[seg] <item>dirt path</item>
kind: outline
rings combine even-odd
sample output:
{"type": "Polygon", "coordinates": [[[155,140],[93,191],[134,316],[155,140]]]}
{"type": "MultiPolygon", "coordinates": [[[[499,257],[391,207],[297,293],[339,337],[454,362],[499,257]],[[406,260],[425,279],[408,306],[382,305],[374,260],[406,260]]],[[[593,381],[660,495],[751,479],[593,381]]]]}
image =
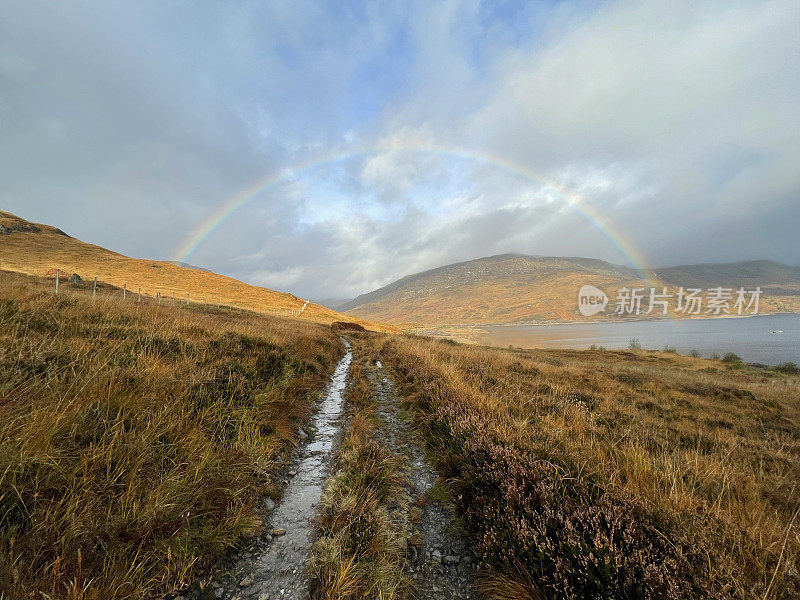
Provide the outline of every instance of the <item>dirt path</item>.
{"type": "MultiPolygon", "coordinates": [[[[311,424],[300,436],[304,441],[287,470],[287,482],[283,496],[277,505],[269,500],[264,503],[265,518],[269,526],[261,538],[253,540],[232,558],[230,568],[202,590],[197,590],[177,598],[203,600],[308,600],[308,584],[304,571],[313,539],[313,521],[333,460],[331,452],[343,420],[344,392],[352,359],[350,344],[345,341],[347,352],[339,363],[311,424]]],[[[456,531],[451,508],[430,497],[437,480],[436,471],[426,462],[422,442],[410,428],[400,409],[398,396],[379,360],[368,373],[382,423],[379,435],[394,449],[408,457],[410,492],[415,509],[409,538],[415,541],[410,551],[409,569],[417,598],[427,600],[476,600],[474,555],[456,531]]]]}
{"type": "Polygon", "coordinates": [[[478,599],[475,589],[475,559],[467,544],[455,531],[453,514],[450,508],[431,498],[430,494],[438,478],[434,469],[426,462],[422,442],[409,428],[407,420],[402,417],[397,394],[380,361],[376,362],[375,368],[369,373],[369,379],[378,402],[378,413],[385,426],[382,434],[391,447],[406,455],[409,461],[413,503],[422,510],[416,526],[416,530],[409,532],[411,539],[420,542],[413,546],[409,559],[411,575],[418,598],[429,600],[478,599]]]}
{"type": "Polygon", "coordinates": [[[189,596],[200,599],[253,600],[304,600],[308,597],[307,584],[304,569],[312,542],[313,520],[332,461],[331,453],[335,439],[341,427],[344,400],[343,396],[352,355],[349,342],[345,341],[346,353],[337,366],[324,396],[318,405],[318,411],[313,418],[309,433],[301,430],[300,438],[308,440],[298,450],[297,455],[287,471],[288,482],[280,502],[276,505],[267,499],[265,505],[266,519],[270,526],[259,540],[255,540],[235,557],[234,565],[228,572],[203,590],[189,596]]]}

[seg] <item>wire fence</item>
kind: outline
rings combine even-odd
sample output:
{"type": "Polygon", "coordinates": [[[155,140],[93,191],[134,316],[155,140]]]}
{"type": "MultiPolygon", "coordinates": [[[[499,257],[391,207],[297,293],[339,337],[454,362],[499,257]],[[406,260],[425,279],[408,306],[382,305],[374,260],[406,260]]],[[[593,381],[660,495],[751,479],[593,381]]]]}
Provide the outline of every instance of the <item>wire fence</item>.
{"type": "Polygon", "coordinates": [[[176,290],[156,291],[156,296],[142,294],[142,287],[129,288],[126,282],[121,287],[101,281],[95,276],[90,283],[75,274],[64,280],[60,269],[54,269],[55,293],[59,294],[64,284],[68,284],[72,292],[90,287],[92,300],[97,299],[99,292],[107,298],[116,294],[122,302],[134,302],[139,303],[146,302],[173,306],[217,308],[221,310],[225,309],[235,312],[243,312],[283,317],[300,317],[310,302],[297,299],[304,304],[299,308],[283,308],[269,309],[240,306],[219,300],[215,302],[191,300],[189,292],[182,290],[176,290]]]}

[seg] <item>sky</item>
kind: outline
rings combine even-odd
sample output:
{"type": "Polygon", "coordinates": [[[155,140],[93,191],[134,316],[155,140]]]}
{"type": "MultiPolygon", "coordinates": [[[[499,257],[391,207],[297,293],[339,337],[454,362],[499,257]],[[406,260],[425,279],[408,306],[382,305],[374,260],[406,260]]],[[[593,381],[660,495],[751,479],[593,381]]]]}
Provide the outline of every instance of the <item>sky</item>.
{"type": "Polygon", "coordinates": [[[800,4],[796,1],[533,1],[355,2],[164,0],[3,0],[0,4],[0,209],[63,229],[72,236],[136,257],[185,261],[257,284],[316,299],[355,297],[411,273],[458,261],[507,252],[599,258],[636,267],[765,259],[800,265],[800,4]]]}

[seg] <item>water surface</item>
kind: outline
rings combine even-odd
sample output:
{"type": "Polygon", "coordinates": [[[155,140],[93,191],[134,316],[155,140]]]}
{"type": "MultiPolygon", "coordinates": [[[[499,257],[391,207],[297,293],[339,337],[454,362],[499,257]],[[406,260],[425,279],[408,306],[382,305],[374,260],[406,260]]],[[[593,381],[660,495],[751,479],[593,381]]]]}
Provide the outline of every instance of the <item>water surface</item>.
{"type": "Polygon", "coordinates": [[[695,350],[708,357],[715,353],[721,356],[732,351],[747,361],[774,365],[789,361],[800,364],[800,314],[780,314],[741,318],[731,318],[637,321],[620,323],[603,323],[513,326],[482,326],[485,332],[477,331],[471,335],[477,343],[504,347],[511,345],[526,348],[562,348],[585,349],[594,344],[611,349],[627,348],[632,338],[638,339],[643,348],[660,350],[666,347],[674,348],[683,355],[695,350]]]}

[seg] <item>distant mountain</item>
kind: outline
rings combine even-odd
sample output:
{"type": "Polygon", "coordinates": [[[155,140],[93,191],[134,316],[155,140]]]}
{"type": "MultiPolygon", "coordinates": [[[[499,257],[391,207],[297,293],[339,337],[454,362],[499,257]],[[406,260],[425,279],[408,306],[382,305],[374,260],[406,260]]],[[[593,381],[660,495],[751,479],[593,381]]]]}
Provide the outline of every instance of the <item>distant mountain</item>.
{"type": "MultiPolygon", "coordinates": [[[[340,305],[336,309],[364,318],[374,319],[405,325],[441,325],[573,321],[589,320],[577,311],[577,294],[582,285],[590,284],[606,291],[612,299],[620,287],[693,287],[706,288],[719,286],[755,288],[760,285],[764,291],[759,312],[800,311],[800,268],[767,261],[756,261],[718,265],[688,265],[654,270],[655,280],[651,282],[635,269],[595,259],[572,257],[549,257],[518,254],[504,254],[444,266],[405,277],[386,286],[340,305]]],[[[590,319],[613,318],[613,310],[590,319]]]]}
{"type": "Polygon", "coordinates": [[[748,288],[760,285],[765,292],[779,294],[788,290],[796,290],[800,282],[800,267],[795,267],[772,261],[761,260],[731,263],[685,265],[653,270],[658,278],[670,284],[697,287],[707,287],[720,286],[737,287],[742,286],[748,288]]]}
{"type": "Polygon", "coordinates": [[[348,298],[340,297],[330,297],[328,298],[321,298],[314,300],[319,304],[326,307],[330,308],[334,310],[338,310],[337,307],[348,302],[349,300],[348,298]]]}
{"type": "Polygon", "coordinates": [[[155,297],[157,293],[168,298],[174,294],[176,298],[185,299],[187,294],[192,302],[226,305],[275,314],[284,314],[307,320],[328,324],[335,321],[354,320],[371,330],[394,331],[393,327],[352,318],[311,302],[299,313],[306,301],[290,294],[247,284],[238,280],[195,267],[178,265],[170,261],[155,261],[130,258],[107,249],[80,241],[51,226],[29,222],[10,213],[0,211],[0,269],[53,278],[59,269],[65,282],[74,272],[86,281],[98,280],[119,287],[126,285],[128,290],[136,292],[140,288],[143,295],[155,297]]]}
{"type": "Polygon", "coordinates": [[[204,271],[211,272],[210,269],[205,268],[193,265],[180,261],[176,261],[167,261],[173,264],[185,268],[204,271]]]}

